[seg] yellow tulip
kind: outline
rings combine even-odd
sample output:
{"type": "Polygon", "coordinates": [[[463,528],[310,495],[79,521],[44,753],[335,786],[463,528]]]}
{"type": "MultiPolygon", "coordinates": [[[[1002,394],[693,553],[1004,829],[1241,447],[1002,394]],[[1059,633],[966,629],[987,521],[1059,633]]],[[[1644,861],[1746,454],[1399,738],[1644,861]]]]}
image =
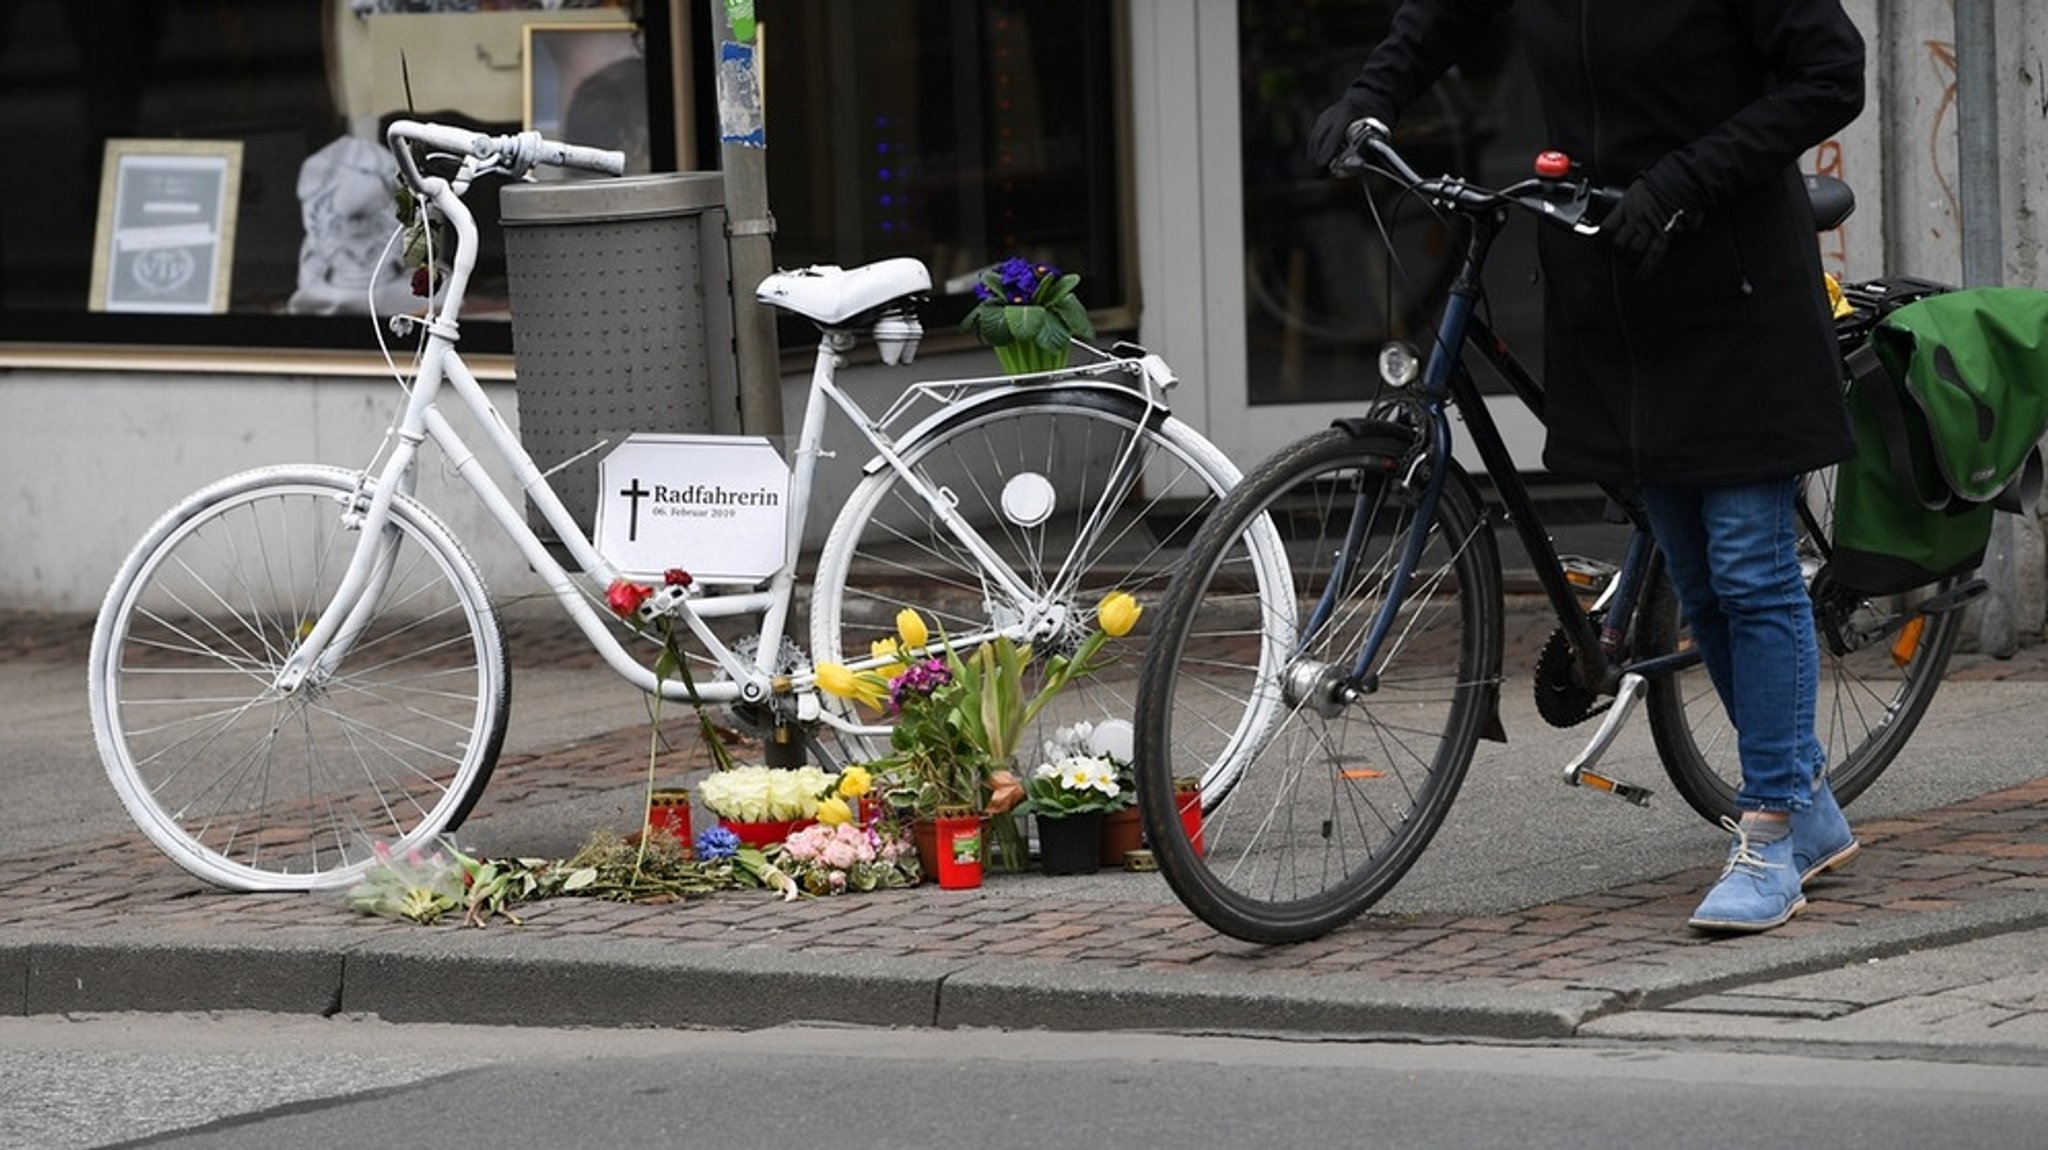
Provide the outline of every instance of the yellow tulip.
{"type": "Polygon", "coordinates": [[[819,664],[816,670],[816,682],[820,689],[836,697],[857,701],[879,710],[886,697],[886,689],[871,677],[857,674],[843,664],[827,662],[819,664]]]}
{"type": "Polygon", "coordinates": [[[837,826],[851,823],[853,819],[852,810],[845,800],[836,796],[831,796],[819,801],[816,816],[817,821],[828,826],[837,826]]]}
{"type": "Polygon", "coordinates": [[[1839,280],[1831,273],[1823,273],[1833,318],[1840,319],[1853,313],[1855,308],[1847,300],[1839,280]]]}
{"type": "Polygon", "coordinates": [[[1101,629],[1110,637],[1122,637],[1133,629],[1142,611],[1134,597],[1123,591],[1115,591],[1104,597],[1098,608],[1097,617],[1101,629]]]}
{"type": "Polygon", "coordinates": [[[858,766],[849,766],[842,771],[839,777],[837,791],[840,796],[848,798],[857,798],[867,794],[871,790],[872,780],[870,772],[865,768],[858,766]]]}
{"type": "Polygon", "coordinates": [[[911,608],[904,608],[896,615],[896,626],[904,647],[911,649],[923,649],[929,638],[929,631],[925,622],[917,611],[911,608]]]}
{"type": "Polygon", "coordinates": [[[882,638],[874,640],[871,644],[871,657],[878,662],[874,673],[885,679],[891,679],[902,673],[908,664],[908,657],[896,638],[882,638]]]}
{"type": "Polygon", "coordinates": [[[854,699],[858,697],[858,682],[853,672],[842,664],[826,662],[818,665],[816,671],[817,684],[821,689],[834,696],[847,699],[854,699]]]}

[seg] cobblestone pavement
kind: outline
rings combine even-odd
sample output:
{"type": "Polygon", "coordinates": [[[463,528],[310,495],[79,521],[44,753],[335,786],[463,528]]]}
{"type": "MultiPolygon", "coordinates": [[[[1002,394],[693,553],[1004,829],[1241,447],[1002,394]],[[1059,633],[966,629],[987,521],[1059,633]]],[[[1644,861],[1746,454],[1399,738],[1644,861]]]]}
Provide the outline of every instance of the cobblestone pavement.
{"type": "MultiPolygon", "coordinates": [[[[1171,899],[1098,897],[1082,882],[996,874],[978,891],[915,890],[792,902],[741,892],[648,906],[569,897],[521,907],[524,926],[422,928],[354,915],[334,896],[221,893],[188,876],[132,834],[45,850],[0,850],[0,975],[22,974],[23,1010],[165,1008],[188,1002],[186,987],[138,987],[165,953],[229,948],[245,964],[260,954],[380,956],[409,953],[602,964],[612,952],[644,966],[652,943],[734,969],[808,971],[942,970],[959,975],[979,968],[1055,987],[1070,979],[1092,980],[1095,996],[1200,993],[1206,1002],[1298,995],[1317,1001],[1334,987],[1369,987],[1373,1007],[1354,1024],[1363,1029],[1429,1029],[1412,1007],[1457,990],[1528,1005],[1448,1026],[1503,1034],[1569,1030],[1576,1019],[1713,991],[1724,986],[2017,927],[2048,925],[2048,817],[2048,776],[1936,809],[1858,823],[1866,853],[1850,871],[1812,889],[1808,912],[1768,936],[1713,940],[1686,929],[1685,917],[1713,873],[1705,867],[1488,915],[1372,914],[1319,940],[1277,948],[1242,943],[1215,933],[1171,899]],[[71,968],[129,974],[93,980],[71,968]],[[1393,1002],[1410,1002],[1411,1014],[1387,1015],[1393,1002]]],[[[620,765],[646,753],[644,727],[505,755],[484,800],[493,817],[622,786],[620,765]]],[[[89,620],[0,614],[0,659],[82,668],[89,620]]],[[[2034,644],[2007,660],[1958,655],[1953,681],[2048,679],[2048,645],[2034,644]]],[[[273,1006],[265,992],[189,958],[169,965],[224,999],[204,1007],[273,1006]]],[[[583,656],[574,637],[543,630],[513,636],[519,660],[560,666],[583,656]]],[[[1268,999],[1267,1026],[1344,1027],[1340,1009],[1289,1024],[1268,999]]],[[[325,1008],[374,1008],[377,995],[358,986],[325,1008]]],[[[1111,1026],[1116,1010],[1072,1023],[1111,1026]]],[[[1041,999],[1036,1024],[1061,1025],[1041,999]]],[[[598,1021],[664,1021],[661,1012],[598,1021]]],[[[491,1021],[481,1006],[463,1017],[491,1021]]]]}

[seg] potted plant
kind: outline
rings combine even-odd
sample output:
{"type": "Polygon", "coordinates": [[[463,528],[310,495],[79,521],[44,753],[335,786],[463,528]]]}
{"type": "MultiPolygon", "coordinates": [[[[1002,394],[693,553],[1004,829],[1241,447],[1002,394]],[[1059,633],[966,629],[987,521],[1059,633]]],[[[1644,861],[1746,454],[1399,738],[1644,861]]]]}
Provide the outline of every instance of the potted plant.
{"type": "Polygon", "coordinates": [[[1074,756],[1102,757],[1112,763],[1118,785],[1128,800],[1122,805],[1104,812],[1101,822],[1099,863],[1104,867],[1119,867],[1125,863],[1127,854],[1144,846],[1142,823],[1135,800],[1136,790],[1131,764],[1133,753],[1133,729],[1127,720],[1114,719],[1096,723],[1081,721],[1057,728],[1042,747],[1045,762],[1056,762],[1074,756]]]}
{"type": "Polygon", "coordinates": [[[773,768],[762,766],[740,766],[711,772],[698,785],[698,800],[744,843],[761,848],[786,839],[790,833],[820,820],[821,808],[830,800],[836,823],[852,821],[846,801],[837,794],[839,778],[815,767],[773,768]]]}
{"type": "Polygon", "coordinates": [[[1071,653],[1049,657],[1032,685],[1033,648],[999,635],[963,658],[941,634],[937,639],[915,609],[898,613],[896,641],[876,651],[882,663],[857,673],[840,664],[821,664],[816,679],[822,691],[895,714],[890,757],[873,764],[896,805],[919,819],[932,818],[942,808],[963,809],[989,821],[989,838],[1004,866],[1021,869],[1025,850],[1011,813],[1026,796],[1015,770],[1021,739],[1042,710],[1076,676],[1097,671],[1103,645],[1133,629],[1142,609],[1127,592],[1112,592],[1097,606],[1097,627],[1071,653]]]}
{"type": "Polygon", "coordinates": [[[1131,791],[1120,783],[1117,763],[1106,755],[1071,754],[1035,767],[1025,784],[1027,799],[1025,806],[1037,818],[1041,869],[1048,874],[1083,874],[1096,872],[1100,864],[1102,818],[1109,812],[1123,810],[1131,804],[1131,791]]]}
{"type": "Polygon", "coordinates": [[[1050,265],[1013,257],[983,272],[975,290],[978,301],[962,322],[962,331],[971,332],[993,349],[1006,374],[1014,375],[1057,370],[1066,365],[1074,338],[1093,339],[1095,332],[1084,308],[1074,293],[1081,277],[1050,265]]]}

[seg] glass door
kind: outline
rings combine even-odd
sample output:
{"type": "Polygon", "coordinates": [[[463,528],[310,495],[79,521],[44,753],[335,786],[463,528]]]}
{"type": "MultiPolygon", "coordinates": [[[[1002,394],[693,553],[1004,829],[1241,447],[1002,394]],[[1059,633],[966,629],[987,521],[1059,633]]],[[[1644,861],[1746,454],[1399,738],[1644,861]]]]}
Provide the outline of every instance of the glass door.
{"type": "MultiPolygon", "coordinates": [[[[1238,121],[1231,132],[1237,143],[1241,267],[1216,270],[1240,291],[1213,290],[1210,317],[1217,330],[1242,332],[1241,346],[1224,337],[1210,350],[1219,369],[1211,385],[1211,434],[1245,465],[1336,416],[1357,414],[1377,391],[1377,351],[1390,338],[1426,344],[1440,294],[1453,270],[1457,232],[1420,203],[1377,181],[1338,180],[1312,169],[1305,155],[1307,132],[1317,114],[1341,93],[1388,27],[1397,0],[1236,0],[1238,121]]],[[[1462,172],[1477,179],[1506,181],[1527,170],[1543,134],[1507,26],[1400,117],[1396,138],[1423,172],[1462,172]]],[[[1487,300],[1492,321],[1526,359],[1539,364],[1541,304],[1531,228],[1518,225],[1504,238],[1491,263],[1487,300]]],[[[1525,468],[1537,467],[1542,431],[1517,403],[1503,401],[1494,406],[1525,468]]]]}

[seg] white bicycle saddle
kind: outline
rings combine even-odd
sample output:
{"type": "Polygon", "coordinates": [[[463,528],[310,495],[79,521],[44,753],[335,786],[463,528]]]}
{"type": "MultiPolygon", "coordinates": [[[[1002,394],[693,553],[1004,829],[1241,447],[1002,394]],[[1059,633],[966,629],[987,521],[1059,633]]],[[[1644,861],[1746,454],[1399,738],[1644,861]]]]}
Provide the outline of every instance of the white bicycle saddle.
{"type": "Polygon", "coordinates": [[[775,272],[763,280],[757,290],[756,301],[790,310],[829,328],[901,298],[931,289],[930,272],[920,260],[901,256],[849,269],[830,264],[775,272]]]}

